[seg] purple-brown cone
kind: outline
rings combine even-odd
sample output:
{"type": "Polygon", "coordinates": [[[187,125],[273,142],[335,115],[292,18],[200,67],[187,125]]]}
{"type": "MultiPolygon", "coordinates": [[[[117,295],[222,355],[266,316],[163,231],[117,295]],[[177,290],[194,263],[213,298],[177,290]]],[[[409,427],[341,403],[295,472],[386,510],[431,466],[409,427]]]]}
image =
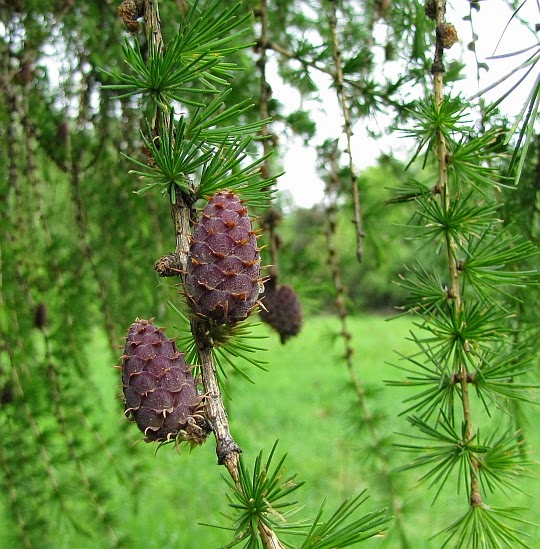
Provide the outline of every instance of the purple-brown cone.
{"type": "Polygon", "coordinates": [[[212,320],[219,324],[232,324],[244,319],[252,312],[258,299],[260,275],[260,256],[256,236],[246,209],[238,197],[230,192],[218,192],[207,204],[195,229],[189,251],[186,280],[186,289],[191,307],[199,315],[212,320]]]}
{"type": "Polygon", "coordinates": [[[262,302],[267,311],[265,311],[261,308],[260,315],[262,320],[267,323],[279,333],[281,342],[285,343],[290,337],[298,334],[302,325],[302,314],[301,305],[298,297],[294,290],[289,286],[279,286],[276,288],[275,283],[270,279],[271,284],[266,288],[262,302]]]}
{"type": "Polygon", "coordinates": [[[199,394],[189,366],[185,362],[183,353],[177,351],[174,340],[168,339],[163,332],[150,321],[137,319],[129,328],[122,364],[122,381],[126,416],[137,423],[147,442],[172,440],[187,441],[194,445],[203,443],[208,433],[206,422],[204,418],[204,397],[199,394]]]}

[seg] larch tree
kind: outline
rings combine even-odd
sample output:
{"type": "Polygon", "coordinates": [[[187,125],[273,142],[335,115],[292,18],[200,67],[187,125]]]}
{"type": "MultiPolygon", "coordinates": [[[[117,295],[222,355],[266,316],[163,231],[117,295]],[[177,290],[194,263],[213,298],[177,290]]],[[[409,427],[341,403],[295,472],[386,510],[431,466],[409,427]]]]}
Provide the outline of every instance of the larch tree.
{"type": "MultiPolygon", "coordinates": [[[[218,526],[226,532],[225,547],[330,549],[359,543],[406,548],[428,543],[448,547],[529,547],[536,532],[532,514],[500,498],[524,487],[518,478],[534,468],[529,456],[526,415],[537,389],[539,184],[540,178],[538,44],[506,56],[515,62],[509,78],[523,74],[529,78],[503,89],[506,79],[493,85],[501,94],[491,104],[483,92],[466,99],[450,89],[465,67],[449,53],[459,39],[443,1],[246,0],[242,2],[195,0],[6,0],[0,4],[0,147],[0,485],[0,539],[11,547],[139,547],[164,538],[177,547],[209,547],[183,523],[161,525],[143,498],[159,484],[160,461],[168,449],[193,447],[187,459],[208,468],[197,445],[215,445],[214,460],[224,468],[221,496],[230,511],[218,526]],[[370,491],[357,487],[333,512],[322,505],[311,519],[297,519],[300,482],[286,470],[276,434],[255,456],[244,452],[229,424],[229,394],[256,369],[271,369],[272,356],[266,357],[254,323],[258,317],[275,329],[284,345],[302,330],[303,298],[318,292],[304,283],[308,243],[298,244],[296,258],[286,257],[279,224],[288,214],[277,189],[286,139],[298,136],[317,152],[316,170],[326,186],[322,205],[296,214],[306,233],[322,238],[312,265],[324,278],[326,301],[319,295],[316,308],[336,313],[343,352],[328,367],[346,369],[347,388],[334,388],[353,404],[348,421],[357,431],[370,491]],[[379,265],[380,241],[396,246],[404,235],[408,263],[397,279],[402,314],[412,318],[414,352],[401,354],[394,364],[404,374],[384,388],[394,396],[404,386],[406,424],[384,411],[362,375],[363,361],[353,341],[349,319],[359,309],[348,283],[352,272],[359,287],[379,265]],[[384,131],[373,122],[380,112],[393,121],[385,130],[416,141],[407,167],[383,155],[380,164],[390,179],[383,196],[358,169],[363,150],[353,144],[354,129],[364,125],[373,141],[384,131]],[[335,101],[342,131],[328,137],[315,116],[317,99],[335,101]],[[437,498],[457,487],[456,507],[422,533],[415,526],[418,517],[438,513],[437,498]],[[534,80],[518,117],[512,121],[500,111],[501,101],[530,83],[534,80]],[[298,109],[272,90],[284,82],[303,100],[298,109]],[[435,491],[433,507],[423,493],[412,502],[409,492],[423,490],[424,482],[435,491]],[[408,233],[387,223],[410,215],[408,233]],[[341,239],[343,222],[351,238],[341,239]],[[419,478],[405,471],[423,469],[419,478]]],[[[208,487],[179,478],[196,508],[215,496],[208,487]]],[[[474,20],[486,7],[470,1],[471,51],[482,38],[474,32],[474,20]]],[[[520,17],[522,4],[509,13],[524,29],[535,24],[520,17]]],[[[486,68],[477,58],[477,73],[486,68]]]]}

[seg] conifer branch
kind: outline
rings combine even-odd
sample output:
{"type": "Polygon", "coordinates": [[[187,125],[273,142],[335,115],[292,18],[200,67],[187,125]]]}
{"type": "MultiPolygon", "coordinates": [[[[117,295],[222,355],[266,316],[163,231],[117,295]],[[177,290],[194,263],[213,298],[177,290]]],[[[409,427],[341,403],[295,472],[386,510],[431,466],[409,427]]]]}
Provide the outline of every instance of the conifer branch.
{"type": "Polygon", "coordinates": [[[354,165],[351,140],[353,135],[352,128],[352,122],[344,83],[343,66],[337,28],[337,14],[338,0],[330,0],[331,7],[328,19],[332,38],[333,59],[335,68],[334,83],[338,99],[342,112],[343,120],[344,124],[343,128],[346,138],[347,147],[346,151],[349,161],[349,169],[352,189],[353,207],[354,212],[353,217],[353,223],[355,227],[356,237],[357,242],[356,253],[358,261],[362,262],[364,253],[363,244],[363,240],[365,236],[362,226],[362,214],[356,169],[354,165]]]}
{"type": "MultiPolygon", "coordinates": [[[[260,47],[256,49],[259,53],[259,58],[257,61],[257,65],[260,75],[260,85],[259,110],[261,122],[270,118],[269,111],[269,101],[272,95],[272,91],[266,77],[267,61],[266,47],[260,47]]],[[[271,150],[269,139],[271,137],[267,123],[264,123],[261,128],[263,151],[266,158],[262,166],[262,177],[266,179],[270,178],[270,167],[269,160],[267,156],[271,150]]],[[[268,10],[266,0],[260,0],[260,4],[259,9],[256,14],[260,20],[261,32],[257,45],[267,43],[268,39],[268,10]]]]}
{"type": "Polygon", "coordinates": [[[26,549],[32,549],[33,545],[27,533],[28,526],[25,520],[20,506],[19,497],[17,492],[16,483],[12,477],[12,472],[10,469],[10,465],[6,457],[3,445],[0,445],[0,468],[3,472],[5,485],[10,504],[10,509],[15,515],[21,541],[26,549]]]}
{"type": "Polygon", "coordinates": [[[230,432],[228,420],[219,385],[212,351],[213,345],[209,333],[207,322],[201,319],[194,318],[191,322],[193,336],[198,348],[202,378],[205,391],[206,420],[210,423],[216,439],[216,452],[218,459],[218,464],[225,465],[236,485],[238,481],[238,461],[241,450],[234,440],[230,432]]]}
{"type": "MultiPolygon", "coordinates": [[[[268,44],[269,36],[269,31],[268,8],[266,0],[260,0],[260,4],[258,10],[254,13],[259,18],[261,30],[256,49],[259,53],[259,58],[256,64],[259,70],[260,76],[260,83],[259,110],[260,120],[263,121],[270,119],[269,108],[269,102],[272,96],[272,89],[266,78],[267,66],[267,57],[266,48],[259,45],[268,44]]],[[[278,246],[278,236],[276,230],[276,226],[280,218],[280,213],[274,210],[270,210],[266,214],[263,220],[263,229],[268,232],[269,245],[268,249],[270,262],[269,269],[269,275],[275,281],[276,285],[279,278],[278,246]]],[[[261,166],[261,175],[263,179],[271,179],[271,169],[270,156],[275,144],[275,136],[269,131],[268,124],[264,123],[261,128],[262,144],[264,157],[265,159],[261,166]]]]}
{"type": "Polygon", "coordinates": [[[312,68],[324,74],[334,77],[334,72],[330,69],[313,61],[307,59],[291,51],[277,43],[268,39],[265,40],[261,37],[257,42],[257,47],[259,48],[272,50],[279,54],[286,59],[297,61],[306,68],[312,68]]]}
{"type": "Polygon", "coordinates": [[[75,524],[74,518],[68,507],[66,499],[60,484],[56,470],[54,466],[54,460],[46,446],[43,443],[43,432],[28,401],[17,363],[11,349],[8,348],[8,352],[12,366],[13,378],[17,394],[21,396],[23,412],[36,442],[41,460],[53,492],[57,498],[61,510],[70,521],[75,524]]]}
{"type": "MultiPolygon", "coordinates": [[[[213,354],[213,344],[210,335],[210,326],[207,320],[194,317],[190,321],[192,334],[198,350],[201,374],[205,397],[205,418],[214,433],[216,440],[216,452],[219,464],[225,466],[238,489],[242,489],[239,480],[239,460],[241,449],[235,441],[230,431],[227,415],[220,389],[213,354]]],[[[176,250],[183,273],[181,281],[185,282],[185,272],[187,271],[188,253],[191,235],[192,198],[183,192],[176,192],[176,200],[171,200],[171,209],[176,235],[176,250]]],[[[154,40],[159,49],[163,49],[164,45],[156,2],[152,0],[145,0],[144,9],[145,31],[149,40],[154,40]]],[[[265,549],[284,549],[274,532],[258,520],[258,530],[265,549]]],[[[153,131],[166,131],[168,118],[160,115],[159,108],[158,113],[153,125],[153,131]],[[159,119],[163,120],[163,127],[159,128],[159,119]]]]}
{"type": "MultiPolygon", "coordinates": [[[[44,207],[42,190],[44,183],[39,174],[36,159],[36,147],[40,144],[38,135],[31,119],[28,89],[31,81],[23,81],[25,92],[20,96],[15,92],[5,72],[1,80],[6,96],[11,100],[14,125],[19,117],[25,141],[24,146],[26,162],[23,169],[28,189],[33,191],[35,199],[32,204],[37,214],[36,224],[47,248],[51,249],[54,242],[53,234],[44,207]]],[[[74,358],[80,354],[80,342],[73,333],[74,322],[71,305],[65,291],[67,285],[65,269],[56,262],[56,255],[48,259],[52,262],[52,273],[61,302],[59,308],[64,314],[63,322],[66,329],[62,334],[63,343],[74,358]]],[[[118,461],[98,429],[91,422],[78,402],[71,410],[76,414],[78,425],[85,427],[86,431],[93,434],[96,444],[120,479],[125,480],[126,476],[119,468],[118,461]]],[[[15,141],[20,132],[10,124],[9,129],[13,128],[12,132],[8,132],[8,143],[12,184],[17,188],[19,184],[19,174],[16,163],[19,153],[15,141]]],[[[65,162],[59,163],[57,157],[48,156],[60,169],[69,175],[74,173],[71,150],[71,136],[65,122],[64,121],[67,153],[65,162]]],[[[36,304],[27,282],[27,278],[21,270],[21,265],[15,267],[17,280],[28,303],[28,310],[36,310],[36,304]]],[[[98,283],[98,290],[106,316],[109,320],[109,327],[112,323],[109,304],[104,294],[104,280],[95,276],[98,283]]],[[[78,224],[78,230],[85,238],[79,243],[89,252],[86,257],[91,259],[94,271],[93,251],[88,240],[86,224],[78,224]]],[[[22,228],[31,226],[32,219],[22,220],[23,208],[15,208],[15,226],[22,228]]],[[[85,219],[84,205],[81,200],[75,200],[77,213],[77,221],[85,219]]],[[[108,339],[114,354],[117,350],[116,340],[109,330],[108,339]]],[[[133,470],[128,472],[134,489],[137,484],[136,476],[133,470]]],[[[119,540],[116,534],[111,528],[110,535],[112,540],[119,540]]],[[[29,372],[20,364],[21,369],[25,379],[29,372]]],[[[84,96],[88,99],[88,90],[84,90],[81,96],[81,102],[84,96]]],[[[65,437],[69,436],[68,426],[64,425],[65,437]]],[[[71,186],[72,193],[79,191],[71,186]]],[[[92,386],[92,380],[87,378],[87,382],[92,386]]],[[[21,238],[23,234],[18,230],[18,234],[21,238]]],[[[102,519],[107,518],[103,511],[102,519]]],[[[33,240],[37,239],[37,235],[33,235],[33,240]]],[[[86,367],[80,371],[89,371],[86,367]]],[[[81,458],[80,467],[84,466],[81,458]]]]}
{"type": "MultiPolygon", "coordinates": [[[[309,59],[307,59],[301,55],[289,50],[275,41],[271,40],[263,41],[259,39],[256,43],[256,47],[274,51],[287,60],[292,60],[297,61],[306,69],[313,69],[321,73],[329,76],[335,79],[336,75],[335,71],[327,67],[309,59]]],[[[356,81],[343,75],[343,82],[361,92],[366,88],[356,81]]]]}
{"type": "Polygon", "coordinates": [[[114,354],[117,349],[118,337],[113,319],[109,297],[106,288],[106,283],[97,266],[94,255],[94,250],[90,242],[87,224],[87,216],[81,189],[82,170],[80,154],[74,155],[71,146],[71,141],[68,129],[66,145],[68,153],[68,171],[70,179],[70,188],[75,209],[75,218],[82,254],[86,260],[96,283],[97,293],[102,306],[101,308],[104,319],[104,325],[110,349],[114,354]]]}
{"type": "MultiPolygon", "coordinates": [[[[435,104],[439,110],[444,100],[444,49],[453,45],[445,39],[448,32],[449,26],[445,19],[446,5],[446,0],[435,0],[435,13],[436,35],[434,59],[431,70],[433,77],[433,84],[435,104]]],[[[449,267],[451,286],[450,296],[453,302],[453,314],[459,316],[463,310],[463,304],[460,285],[458,262],[456,258],[457,244],[453,236],[447,230],[445,234],[447,259],[449,267]]],[[[438,188],[442,206],[447,212],[451,205],[450,189],[448,187],[448,160],[449,156],[445,136],[438,127],[437,134],[438,188]]],[[[460,368],[460,381],[463,419],[465,426],[465,443],[468,443],[474,439],[474,428],[472,418],[469,395],[468,371],[466,363],[463,359],[460,368]]],[[[471,507],[482,505],[478,476],[479,462],[472,454],[471,457],[472,469],[470,475],[470,503],[471,507]]]]}
{"type": "Polygon", "coordinates": [[[10,75],[11,71],[10,66],[12,58],[7,44],[4,44],[2,55],[3,60],[2,73],[0,77],[0,82],[8,103],[10,110],[9,121],[7,129],[8,159],[8,173],[10,180],[10,185],[14,191],[15,201],[15,224],[24,231],[25,227],[22,218],[22,192],[17,163],[18,154],[17,147],[18,143],[17,120],[17,115],[24,118],[21,114],[18,98],[10,81],[10,75]]]}
{"type": "MultiPolygon", "coordinates": [[[[38,137],[30,117],[29,93],[24,93],[21,101],[10,85],[8,80],[2,80],[4,91],[12,103],[13,107],[13,112],[19,115],[25,138],[26,163],[24,173],[35,195],[35,203],[39,224],[47,247],[53,246],[53,237],[44,207],[42,191],[43,181],[38,175],[35,153],[38,137]]],[[[80,406],[74,406],[73,410],[77,415],[77,419],[80,425],[84,425],[87,431],[92,433],[101,452],[106,458],[120,480],[125,480],[125,475],[118,466],[118,462],[100,432],[91,422],[80,406]]],[[[84,237],[83,242],[87,259],[91,260],[91,266],[98,284],[98,290],[104,309],[104,315],[109,323],[105,325],[111,327],[112,321],[110,307],[104,293],[104,282],[102,278],[98,277],[91,247],[87,237],[88,232],[85,224],[77,223],[80,232],[84,237]]],[[[65,271],[58,265],[54,265],[55,269],[54,274],[60,296],[63,300],[63,305],[59,308],[65,313],[66,334],[71,336],[74,323],[67,297],[64,291],[66,284],[65,271]]],[[[67,152],[65,162],[59,163],[57,158],[49,157],[60,169],[68,174],[74,174],[71,147],[71,135],[64,121],[65,128],[65,142],[67,152]]],[[[15,143],[16,133],[8,132],[8,137],[13,137],[13,141],[8,140],[11,175],[11,181],[18,185],[18,172],[15,165],[17,154],[15,143]]],[[[24,277],[17,266],[17,278],[24,289],[30,310],[34,310],[36,306],[24,277]]],[[[78,196],[78,183],[73,190],[78,198],[74,200],[77,213],[76,217],[77,221],[86,219],[84,205],[78,196]]],[[[78,350],[78,341],[70,336],[67,341],[73,357],[77,356],[78,350]]],[[[117,347],[114,331],[107,330],[109,345],[115,354],[117,347]]],[[[136,475],[130,470],[130,477],[134,488],[137,484],[136,475]]],[[[21,215],[22,210],[17,207],[16,212],[17,216],[21,215]]],[[[23,221],[16,221],[17,225],[23,221]]],[[[30,85],[25,83],[26,88],[30,85]]],[[[12,128],[11,124],[8,129],[12,128]]]]}
{"type": "Polygon", "coordinates": [[[338,172],[338,155],[337,146],[330,151],[329,158],[330,171],[325,193],[328,199],[328,205],[326,209],[327,222],[326,239],[328,255],[328,262],[331,272],[335,295],[335,304],[340,322],[341,328],[340,334],[343,340],[345,349],[343,358],[346,363],[352,385],[362,409],[365,421],[369,422],[372,416],[366,406],[365,393],[358,378],[354,365],[353,358],[354,350],[351,343],[352,335],[348,327],[347,319],[349,315],[346,304],[347,294],[341,278],[341,271],[339,265],[335,241],[336,237],[336,216],[337,210],[336,195],[341,183],[338,172]]]}
{"type": "Polygon", "coordinates": [[[267,526],[260,520],[258,523],[258,531],[262,541],[264,549],[285,549],[285,548],[273,530],[267,526]]]}
{"type": "Polygon", "coordinates": [[[120,542],[119,537],[110,523],[104,508],[104,503],[95,489],[85,469],[82,457],[77,447],[77,443],[69,431],[67,414],[62,401],[58,367],[53,360],[49,338],[46,332],[43,329],[43,333],[45,344],[45,358],[47,374],[51,382],[51,393],[54,406],[53,413],[57,421],[60,433],[64,439],[70,461],[75,465],[82,485],[87,495],[94,507],[96,514],[107,534],[113,547],[117,547],[120,542]]]}
{"type": "Polygon", "coordinates": [[[352,335],[348,326],[349,311],[346,304],[347,298],[347,290],[343,284],[336,247],[337,223],[336,218],[337,210],[336,197],[341,184],[338,171],[339,167],[337,145],[329,152],[329,164],[330,168],[325,193],[329,202],[325,210],[327,218],[326,238],[328,255],[328,262],[331,272],[335,295],[335,304],[341,327],[340,333],[345,351],[343,356],[349,375],[350,380],[362,413],[362,421],[366,423],[373,442],[373,447],[380,462],[380,471],[389,489],[391,500],[391,506],[396,526],[404,547],[408,545],[405,531],[402,504],[396,492],[392,475],[392,468],[387,455],[383,449],[381,436],[375,424],[375,418],[369,407],[366,394],[355,368],[353,357],[354,353],[354,348],[352,344],[352,335]]]}
{"type": "MultiPolygon", "coordinates": [[[[206,326],[206,322],[198,319],[193,319],[191,323],[192,331],[200,355],[202,380],[205,388],[207,412],[207,419],[213,428],[217,444],[218,463],[226,465],[233,478],[237,477],[237,467],[238,455],[241,451],[233,439],[229,429],[226,411],[224,407],[218,382],[212,352],[212,345],[208,336],[209,331],[206,326]]],[[[174,203],[171,199],[171,211],[175,229],[176,241],[176,250],[183,273],[187,271],[187,262],[191,233],[191,209],[190,198],[183,194],[174,203]]],[[[145,29],[148,39],[154,40],[161,50],[164,45],[156,2],[152,0],[145,0],[144,7],[145,29]]],[[[164,128],[168,123],[168,117],[163,116],[164,128]]],[[[157,121],[159,115],[154,123],[154,130],[158,130],[157,121]]],[[[181,279],[186,279],[184,274],[181,279]]]]}

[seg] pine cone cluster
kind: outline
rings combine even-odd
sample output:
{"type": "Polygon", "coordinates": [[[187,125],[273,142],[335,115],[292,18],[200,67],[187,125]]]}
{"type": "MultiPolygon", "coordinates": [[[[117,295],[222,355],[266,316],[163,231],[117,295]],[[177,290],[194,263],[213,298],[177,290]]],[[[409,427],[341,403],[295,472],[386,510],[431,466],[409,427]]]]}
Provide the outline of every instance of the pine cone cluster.
{"type": "Polygon", "coordinates": [[[274,280],[270,278],[265,287],[265,291],[262,300],[262,306],[260,312],[261,319],[268,324],[279,333],[281,342],[284,343],[291,337],[298,334],[302,325],[302,314],[301,305],[298,296],[290,286],[284,285],[277,286],[274,280]]]}
{"type": "Polygon", "coordinates": [[[183,353],[177,351],[174,340],[167,338],[162,329],[156,327],[151,321],[137,319],[129,329],[122,362],[122,381],[126,416],[137,423],[140,430],[144,433],[146,441],[186,441],[194,445],[203,443],[208,433],[207,424],[204,417],[204,397],[199,394],[190,367],[185,362],[183,353]]]}
{"type": "Polygon", "coordinates": [[[253,310],[258,300],[260,279],[260,255],[255,234],[247,210],[239,198],[231,192],[217,192],[204,209],[200,220],[195,227],[189,252],[186,279],[186,290],[189,302],[196,314],[220,324],[233,324],[246,318],[253,310]]]}

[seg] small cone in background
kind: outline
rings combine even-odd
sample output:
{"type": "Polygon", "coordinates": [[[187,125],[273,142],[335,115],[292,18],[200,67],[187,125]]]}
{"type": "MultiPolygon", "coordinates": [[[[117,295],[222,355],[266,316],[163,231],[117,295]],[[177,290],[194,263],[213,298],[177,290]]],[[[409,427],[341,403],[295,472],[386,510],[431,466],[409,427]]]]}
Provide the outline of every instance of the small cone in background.
{"type": "Polygon", "coordinates": [[[151,321],[137,319],[129,329],[122,362],[122,380],[126,417],[136,422],[139,428],[144,433],[146,442],[175,440],[189,442],[192,446],[203,443],[209,431],[204,415],[204,396],[199,394],[190,367],[185,362],[183,353],[177,351],[174,340],[167,338],[161,329],[157,328],[151,321]]]}
{"type": "Polygon", "coordinates": [[[289,286],[276,286],[274,281],[265,291],[262,303],[266,310],[261,309],[260,314],[262,320],[268,324],[279,333],[281,342],[284,344],[289,338],[298,334],[302,325],[302,313],[300,300],[294,290],[289,286]]]}
{"type": "Polygon", "coordinates": [[[253,310],[258,300],[260,279],[260,257],[256,236],[246,209],[239,198],[231,192],[218,192],[208,203],[203,212],[200,220],[195,227],[188,257],[186,280],[186,291],[188,295],[188,302],[196,314],[220,324],[233,324],[246,318],[253,310]]]}

